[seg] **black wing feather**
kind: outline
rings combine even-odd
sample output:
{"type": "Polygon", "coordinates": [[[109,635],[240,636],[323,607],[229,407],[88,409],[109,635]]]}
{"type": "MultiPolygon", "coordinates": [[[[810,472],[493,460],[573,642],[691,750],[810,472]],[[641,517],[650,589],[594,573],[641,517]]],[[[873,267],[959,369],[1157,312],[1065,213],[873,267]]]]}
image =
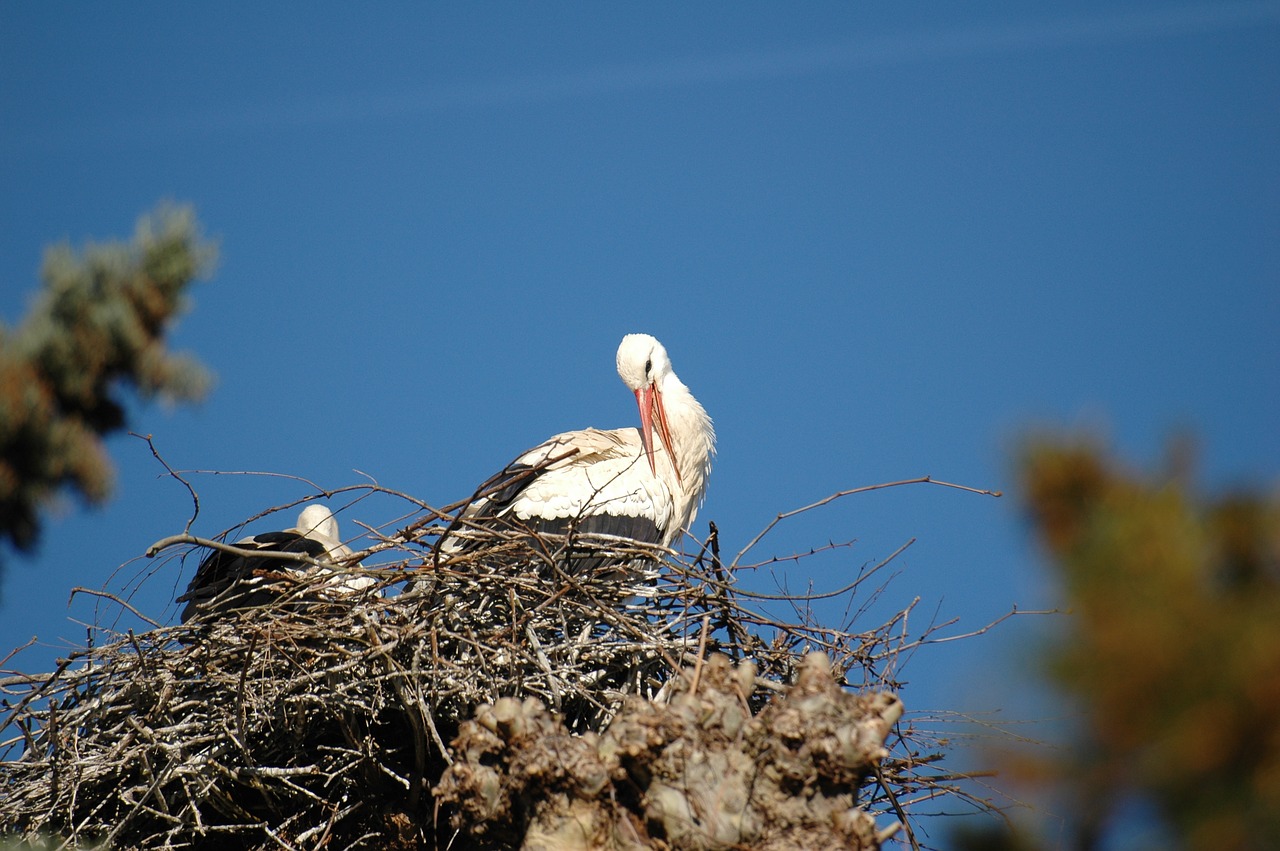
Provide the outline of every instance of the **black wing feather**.
{"type": "Polygon", "coordinates": [[[619,515],[600,513],[578,518],[559,518],[555,519],[533,518],[522,522],[537,534],[575,535],[579,536],[606,535],[634,540],[642,543],[657,544],[662,540],[656,522],[647,517],[619,515]]]}

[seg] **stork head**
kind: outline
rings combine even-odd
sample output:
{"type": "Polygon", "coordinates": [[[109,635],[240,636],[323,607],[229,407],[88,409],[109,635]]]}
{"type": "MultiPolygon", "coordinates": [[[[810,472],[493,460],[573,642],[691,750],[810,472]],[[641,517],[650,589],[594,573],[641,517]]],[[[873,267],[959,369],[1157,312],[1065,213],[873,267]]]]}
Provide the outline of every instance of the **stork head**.
{"type": "Polygon", "coordinates": [[[300,513],[296,528],[305,537],[317,540],[324,538],[334,542],[340,541],[337,521],[328,507],[320,504],[310,504],[300,513]]]}
{"type": "Polygon", "coordinates": [[[662,396],[664,382],[673,372],[666,350],[658,340],[647,334],[627,334],[619,346],[616,360],[618,373],[626,386],[634,392],[640,413],[642,442],[652,471],[656,474],[653,439],[655,419],[660,437],[671,459],[677,482],[681,482],[680,467],[676,464],[670,430],[662,396]]]}

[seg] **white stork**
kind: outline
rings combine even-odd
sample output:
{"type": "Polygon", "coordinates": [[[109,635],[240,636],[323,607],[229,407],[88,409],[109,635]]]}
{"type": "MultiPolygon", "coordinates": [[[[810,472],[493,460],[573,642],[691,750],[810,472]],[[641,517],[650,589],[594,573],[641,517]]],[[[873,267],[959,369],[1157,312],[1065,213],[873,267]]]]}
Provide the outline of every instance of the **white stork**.
{"type": "MultiPolygon", "coordinates": [[[[636,395],[641,427],[604,430],[590,428],[558,434],[530,450],[485,482],[453,526],[457,530],[498,525],[542,533],[617,536],[670,547],[691,524],[705,493],[716,439],[710,417],[674,372],[665,347],[649,334],[629,334],[622,339],[616,358],[617,370],[625,385],[636,395]]],[[[465,546],[466,531],[455,531],[442,542],[442,550],[449,553],[465,546]]]]}
{"type": "MultiPolygon", "coordinates": [[[[187,602],[182,613],[182,621],[209,619],[235,610],[264,606],[281,597],[282,591],[272,588],[266,573],[292,573],[300,577],[318,569],[305,563],[263,555],[254,557],[215,549],[200,565],[186,591],[176,602],[187,602]]],[[[312,504],[302,510],[295,527],[281,531],[261,533],[237,541],[234,546],[243,550],[307,554],[318,561],[332,563],[351,555],[352,551],[341,540],[336,519],[326,505],[312,504]]],[[[352,576],[330,584],[325,590],[340,595],[355,593],[376,583],[372,577],[352,576]]],[[[318,568],[322,573],[332,573],[331,568],[318,568]]]]}

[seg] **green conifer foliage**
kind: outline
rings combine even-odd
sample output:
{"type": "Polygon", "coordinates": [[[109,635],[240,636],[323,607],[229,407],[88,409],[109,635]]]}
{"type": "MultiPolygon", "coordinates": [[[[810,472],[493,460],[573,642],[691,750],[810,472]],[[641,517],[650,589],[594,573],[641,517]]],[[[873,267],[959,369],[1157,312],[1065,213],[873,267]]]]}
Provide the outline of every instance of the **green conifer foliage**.
{"type": "Polygon", "coordinates": [[[31,550],[39,539],[41,512],[66,488],[92,504],[102,503],[111,493],[113,472],[103,444],[103,437],[126,426],[123,395],[129,387],[144,400],[188,401],[201,398],[209,386],[210,375],[192,356],[169,353],[164,335],[184,308],[188,286],[211,269],[215,254],[213,246],[201,239],[194,215],[189,208],[164,207],[139,222],[133,242],[89,246],[78,252],[65,243],[47,250],[42,271],[43,286],[24,321],[15,329],[0,328],[0,538],[22,550],[31,550]]]}

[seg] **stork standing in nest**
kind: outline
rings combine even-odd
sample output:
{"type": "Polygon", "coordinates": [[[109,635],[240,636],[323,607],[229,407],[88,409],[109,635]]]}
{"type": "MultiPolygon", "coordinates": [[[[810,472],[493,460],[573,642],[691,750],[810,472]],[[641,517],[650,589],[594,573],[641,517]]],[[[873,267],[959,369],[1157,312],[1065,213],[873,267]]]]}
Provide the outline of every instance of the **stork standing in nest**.
{"type": "Polygon", "coordinates": [[[615,358],[619,376],[637,400],[641,427],[604,430],[590,428],[558,434],[530,450],[482,484],[442,541],[441,550],[449,553],[466,546],[467,529],[506,528],[541,534],[607,535],[670,548],[692,523],[706,490],[716,440],[711,419],[673,370],[666,350],[658,340],[644,333],[624,336],[615,358]]]}

